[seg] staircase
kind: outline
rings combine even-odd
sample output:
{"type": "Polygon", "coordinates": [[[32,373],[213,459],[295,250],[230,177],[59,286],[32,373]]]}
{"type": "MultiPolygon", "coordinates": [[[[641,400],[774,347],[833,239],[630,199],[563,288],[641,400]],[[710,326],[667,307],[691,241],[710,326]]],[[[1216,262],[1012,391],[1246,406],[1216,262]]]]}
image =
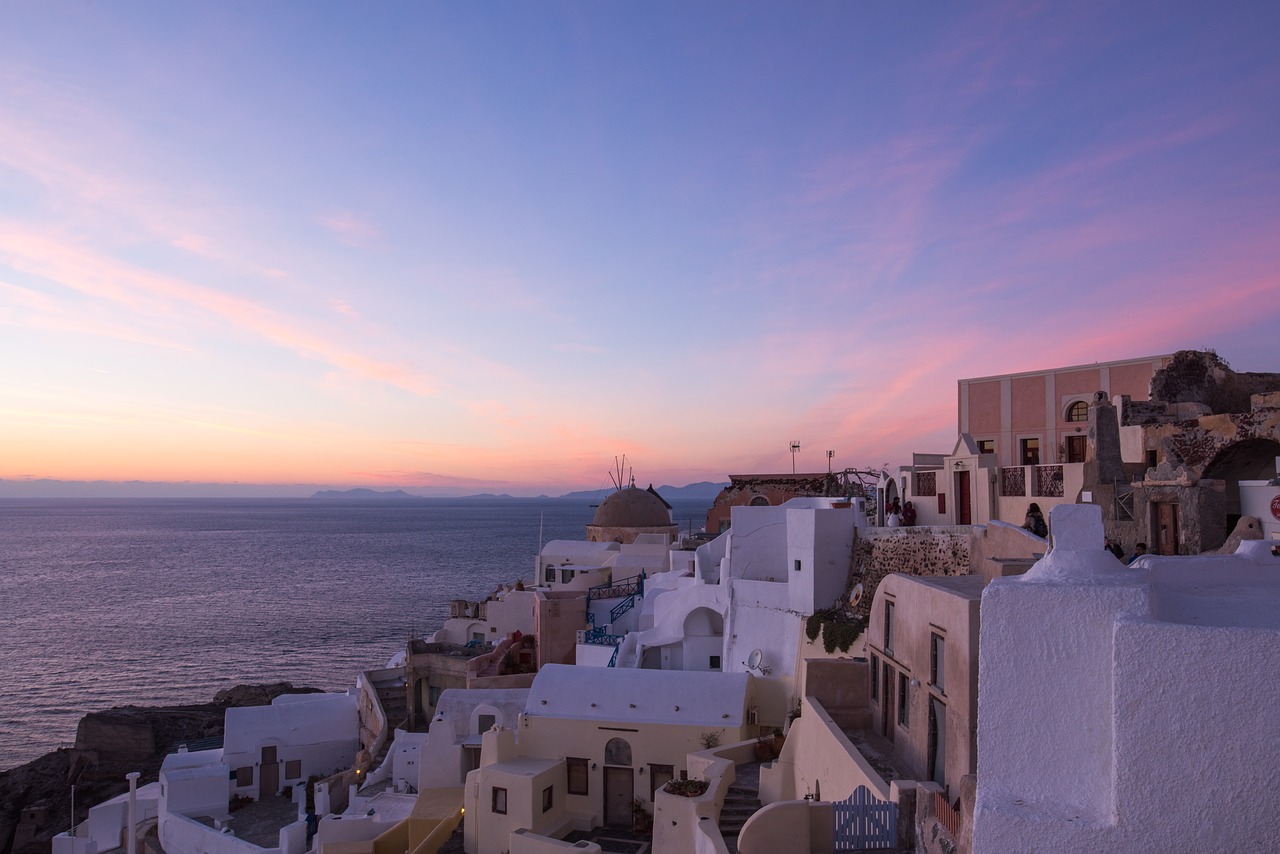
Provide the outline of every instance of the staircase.
{"type": "Polygon", "coordinates": [[[374,687],[387,722],[387,736],[382,747],[372,763],[372,768],[379,768],[391,749],[394,738],[394,729],[405,726],[407,715],[407,705],[406,686],[401,678],[392,678],[375,682],[374,687]]]}
{"type": "Polygon", "coordinates": [[[758,793],[752,789],[731,785],[726,793],[724,804],[720,814],[719,828],[730,854],[737,854],[737,839],[742,827],[750,816],[761,808],[758,793]]]}

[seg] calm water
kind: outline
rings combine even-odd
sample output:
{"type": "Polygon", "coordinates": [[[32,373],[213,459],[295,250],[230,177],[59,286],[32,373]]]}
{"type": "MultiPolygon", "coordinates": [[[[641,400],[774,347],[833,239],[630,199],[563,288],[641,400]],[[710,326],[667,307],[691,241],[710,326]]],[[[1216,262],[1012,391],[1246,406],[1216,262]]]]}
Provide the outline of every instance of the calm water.
{"type": "MultiPolygon", "coordinates": [[[[382,666],[403,644],[410,632],[428,633],[440,627],[452,598],[482,599],[500,583],[531,577],[541,529],[542,539],[583,539],[593,511],[586,502],[545,499],[458,501],[442,499],[408,503],[295,500],[0,501],[0,770],[74,742],[76,724],[84,712],[133,703],[147,705],[210,701],[217,690],[237,684],[282,681],[337,690],[353,685],[357,670],[382,666]]],[[[691,517],[699,528],[707,505],[677,505],[675,514],[683,529],[691,517]]]]}

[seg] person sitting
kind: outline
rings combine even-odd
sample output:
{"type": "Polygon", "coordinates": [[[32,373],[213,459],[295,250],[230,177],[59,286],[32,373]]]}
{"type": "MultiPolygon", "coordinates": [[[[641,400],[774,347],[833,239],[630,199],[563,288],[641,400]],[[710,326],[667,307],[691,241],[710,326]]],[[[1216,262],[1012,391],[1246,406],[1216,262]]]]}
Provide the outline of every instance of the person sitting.
{"type": "Polygon", "coordinates": [[[1048,529],[1043,515],[1037,503],[1032,502],[1028,508],[1024,522],[1023,528],[1037,536],[1042,538],[1047,537],[1048,529]]]}

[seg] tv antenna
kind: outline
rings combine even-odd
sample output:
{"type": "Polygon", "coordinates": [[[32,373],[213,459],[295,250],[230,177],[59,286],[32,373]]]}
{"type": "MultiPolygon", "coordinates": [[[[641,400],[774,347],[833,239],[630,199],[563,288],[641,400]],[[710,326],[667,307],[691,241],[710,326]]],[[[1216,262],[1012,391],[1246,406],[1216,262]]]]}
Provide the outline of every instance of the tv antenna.
{"type": "Polygon", "coordinates": [[[796,454],[801,446],[799,441],[791,441],[789,448],[792,456],[793,468],[793,475],[796,475],[796,454]]]}
{"type": "Polygon", "coordinates": [[[828,461],[828,474],[831,475],[832,473],[832,462],[834,454],[834,450],[827,450],[826,454],[828,461]]]}

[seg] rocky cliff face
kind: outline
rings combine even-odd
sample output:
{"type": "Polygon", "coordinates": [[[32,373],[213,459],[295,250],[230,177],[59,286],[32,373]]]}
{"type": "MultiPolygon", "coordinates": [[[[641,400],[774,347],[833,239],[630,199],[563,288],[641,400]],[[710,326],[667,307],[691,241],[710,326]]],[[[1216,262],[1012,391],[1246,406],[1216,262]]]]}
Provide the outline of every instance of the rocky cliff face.
{"type": "Polygon", "coordinates": [[[121,707],[85,715],[78,727],[75,747],[54,752],[0,774],[0,854],[49,854],[52,836],[70,829],[72,822],[70,804],[71,786],[76,786],[76,823],[84,820],[90,807],[128,790],[124,774],[139,770],[142,784],[156,780],[164,756],[180,742],[222,736],[225,709],[232,706],[264,705],[280,694],[318,692],[313,688],[296,688],[287,682],[268,685],[244,685],[218,693],[213,703],[170,707],[121,707]]]}

